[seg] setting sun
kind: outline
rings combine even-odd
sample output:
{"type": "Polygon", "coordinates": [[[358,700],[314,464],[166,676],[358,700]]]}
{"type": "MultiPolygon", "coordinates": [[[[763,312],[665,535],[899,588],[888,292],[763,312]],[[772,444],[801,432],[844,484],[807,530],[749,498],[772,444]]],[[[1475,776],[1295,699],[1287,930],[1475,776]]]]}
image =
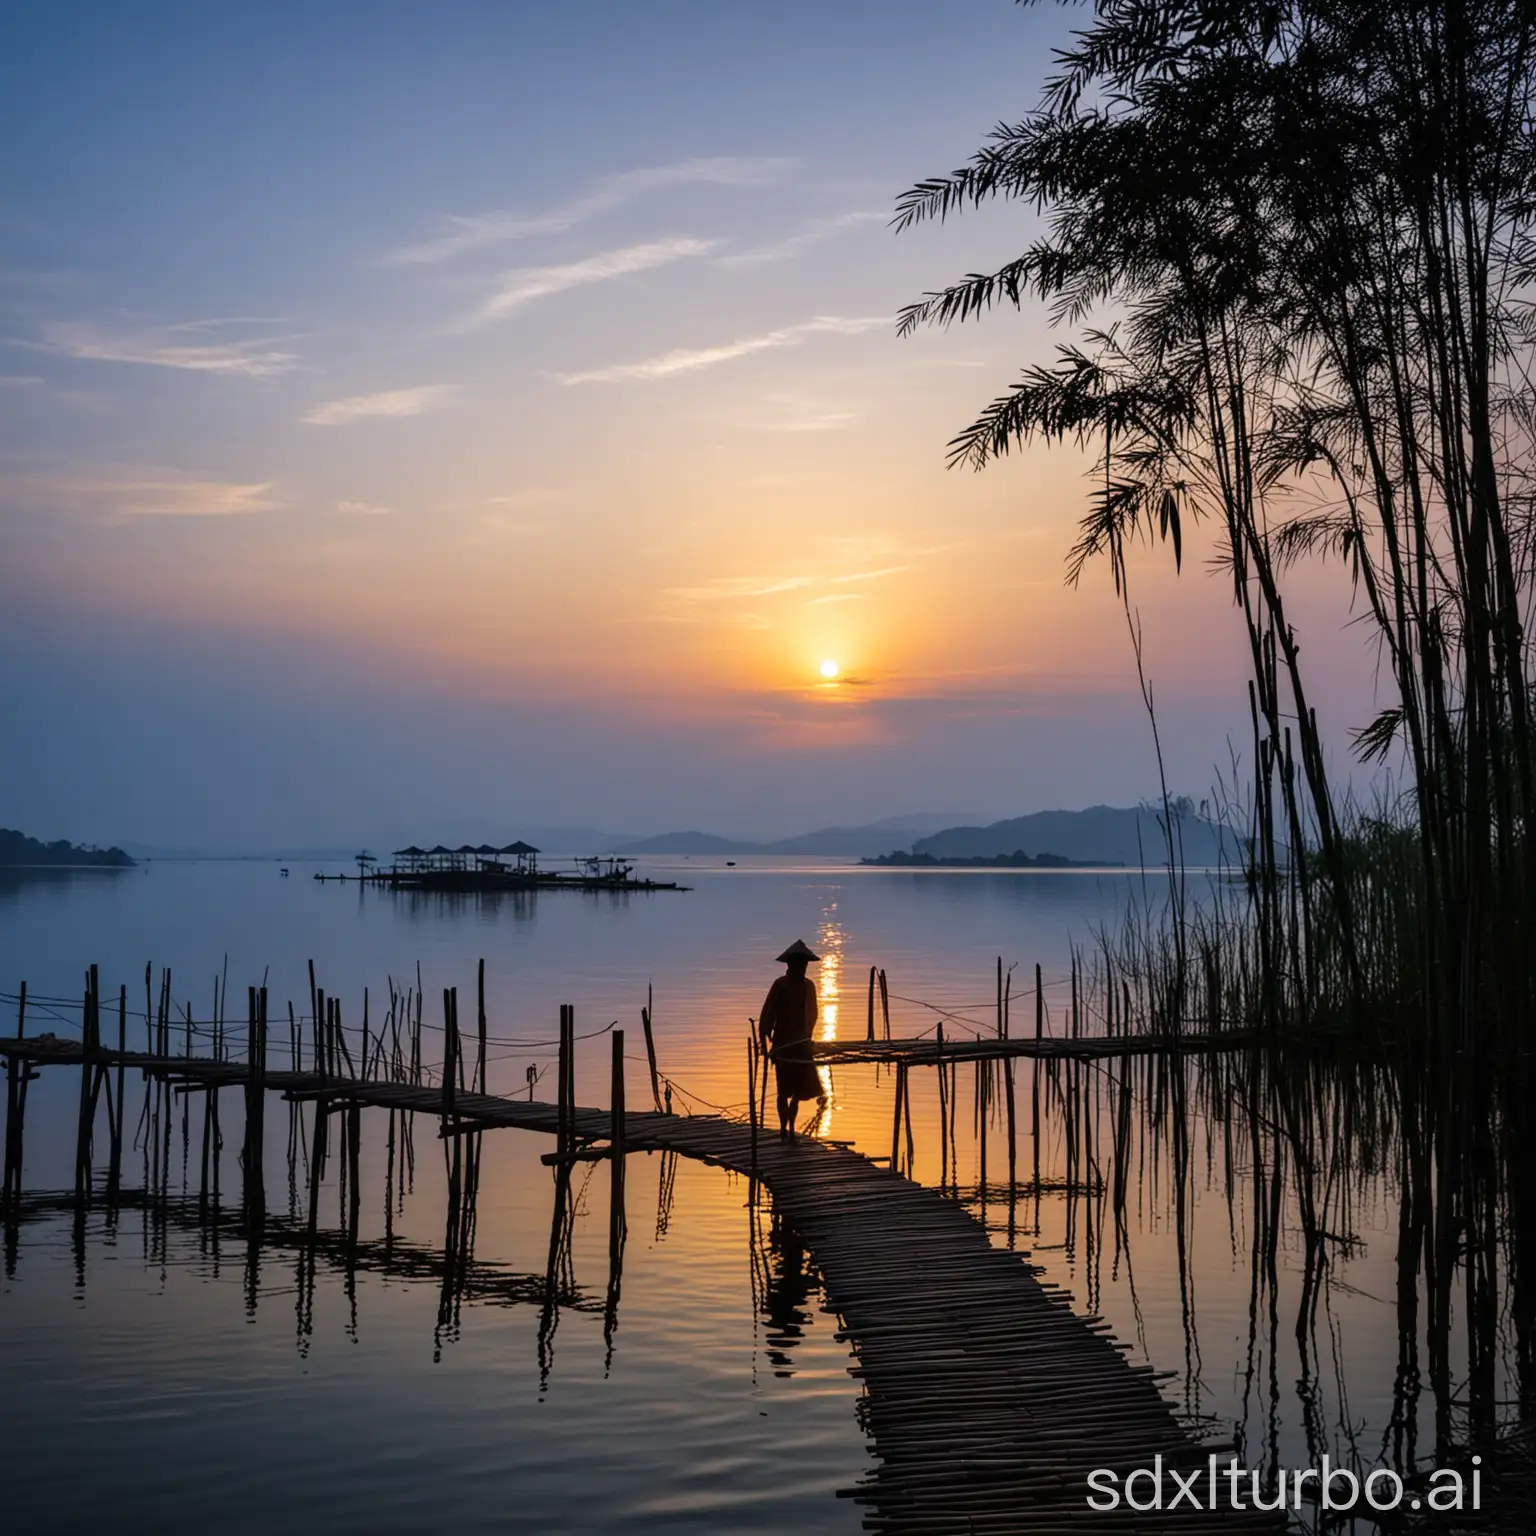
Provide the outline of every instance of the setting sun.
{"type": "Polygon", "coordinates": [[[836,660],[827,659],[820,662],[819,671],[823,679],[830,681],[835,679],[839,673],[839,666],[836,660]]]}

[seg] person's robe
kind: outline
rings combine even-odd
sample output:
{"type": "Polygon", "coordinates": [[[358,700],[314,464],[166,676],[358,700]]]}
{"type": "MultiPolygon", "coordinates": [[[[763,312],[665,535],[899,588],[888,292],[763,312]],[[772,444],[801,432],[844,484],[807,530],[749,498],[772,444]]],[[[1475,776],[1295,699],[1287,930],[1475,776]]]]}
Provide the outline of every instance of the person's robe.
{"type": "Polygon", "coordinates": [[[817,1068],[806,1047],[813,1038],[817,1017],[817,996],[814,984],[809,978],[785,974],[772,983],[760,1016],[760,1027],[765,1044],[771,1046],[780,1096],[801,1099],[816,1098],[822,1091],[817,1068]]]}

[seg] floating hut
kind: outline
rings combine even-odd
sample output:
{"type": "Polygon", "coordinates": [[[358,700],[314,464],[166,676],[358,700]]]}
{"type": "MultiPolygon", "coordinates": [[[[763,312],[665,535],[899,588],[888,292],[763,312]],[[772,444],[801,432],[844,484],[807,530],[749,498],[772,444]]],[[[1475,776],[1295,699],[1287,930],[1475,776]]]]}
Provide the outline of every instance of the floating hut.
{"type": "Polygon", "coordinates": [[[316,880],[356,880],[403,889],[480,892],[557,888],[586,890],[643,891],[688,889],[674,883],[637,878],[633,861],[613,855],[576,858],[574,871],[540,870],[538,848],[520,839],[499,848],[489,844],[465,845],[452,849],[440,844],[426,850],[414,844],[394,851],[390,867],[380,867],[371,854],[358,854],[358,876],[316,874],[316,880]]]}

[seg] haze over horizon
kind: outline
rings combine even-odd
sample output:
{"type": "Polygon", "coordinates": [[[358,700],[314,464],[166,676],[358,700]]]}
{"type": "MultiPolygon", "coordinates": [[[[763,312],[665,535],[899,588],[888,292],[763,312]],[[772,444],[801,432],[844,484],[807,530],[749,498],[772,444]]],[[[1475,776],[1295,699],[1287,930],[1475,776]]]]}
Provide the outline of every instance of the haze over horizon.
{"type": "MultiPolygon", "coordinates": [[[[44,838],[182,845],[330,844],[466,820],[773,836],[955,804],[992,818],[1146,798],[1158,774],[1125,627],[1106,569],[1068,589],[1064,561],[1089,492],[1074,450],[1031,450],[981,475],[945,470],[946,440],[1056,340],[1040,307],[898,341],[895,312],[928,288],[1016,253],[1030,232],[1013,208],[895,237],[887,225],[901,189],[964,161],[995,119],[1028,111],[1073,12],[932,0],[778,8],[437,5],[209,7],[161,1],[126,10],[104,4],[10,7],[0,17],[0,117],[13,150],[0,173],[0,692],[10,743],[0,770],[0,822],[44,838]]],[[[1177,579],[1164,550],[1136,550],[1131,566],[1171,789],[1200,796],[1248,742],[1243,630],[1195,532],[1177,579]]],[[[1313,575],[1292,608],[1337,755],[1373,707],[1370,659],[1348,633],[1342,585],[1313,575]]]]}

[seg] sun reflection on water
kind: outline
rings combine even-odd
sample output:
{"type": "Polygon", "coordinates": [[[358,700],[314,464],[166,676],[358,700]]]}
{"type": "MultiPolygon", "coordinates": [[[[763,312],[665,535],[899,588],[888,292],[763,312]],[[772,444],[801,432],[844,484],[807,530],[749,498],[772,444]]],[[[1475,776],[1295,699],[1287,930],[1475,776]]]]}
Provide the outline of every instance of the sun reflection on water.
{"type": "MultiPolygon", "coordinates": [[[[838,903],[834,896],[826,904],[818,931],[818,949],[821,956],[818,983],[818,1039],[824,1041],[837,1040],[843,965],[846,936],[838,917],[838,903]]],[[[831,1071],[827,1064],[818,1064],[821,1091],[818,1115],[810,1133],[824,1139],[830,1131],[833,1106],[831,1071]]]]}

